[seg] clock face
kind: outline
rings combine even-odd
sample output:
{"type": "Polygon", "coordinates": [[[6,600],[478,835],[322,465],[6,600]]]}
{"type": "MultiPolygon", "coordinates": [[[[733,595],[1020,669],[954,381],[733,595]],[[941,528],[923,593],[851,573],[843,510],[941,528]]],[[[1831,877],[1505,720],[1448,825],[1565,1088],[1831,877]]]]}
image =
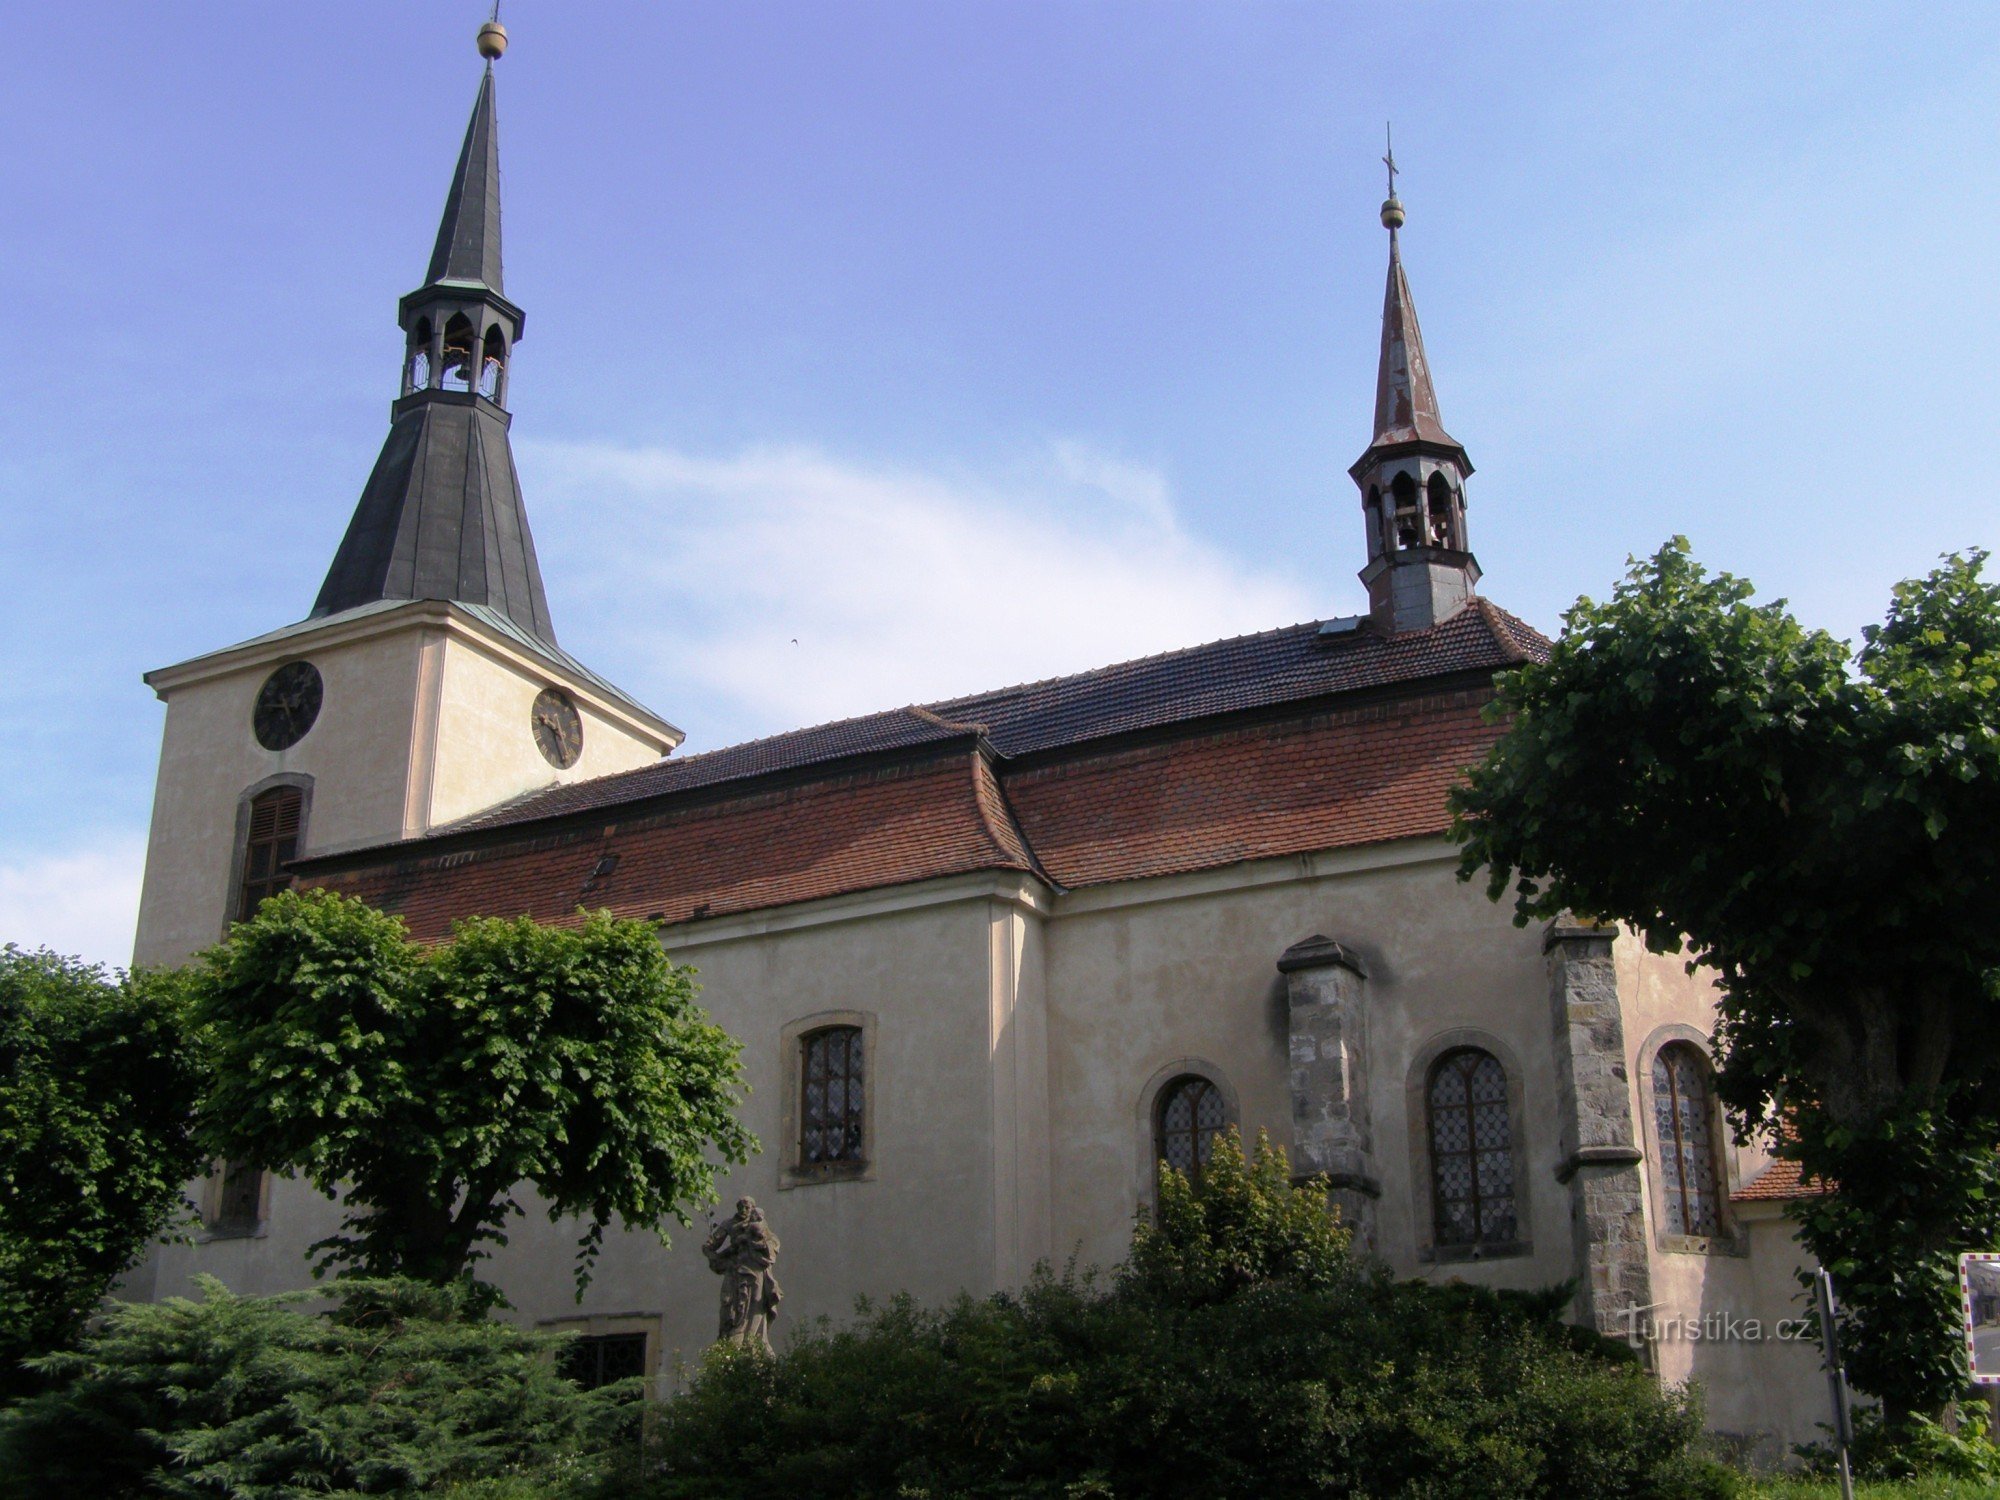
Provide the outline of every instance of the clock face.
{"type": "Polygon", "coordinates": [[[266,679],[258,694],[253,711],[253,730],[258,743],[267,750],[278,751],[289,748],[303,738],[312,727],[321,708],[323,697],[323,682],[320,674],[310,662],[300,660],[281,666],[266,679]]]}
{"type": "Polygon", "coordinates": [[[531,728],[538,748],[545,759],[557,769],[567,769],[575,765],[581,754],[583,725],[576,707],[566,694],[556,688],[547,688],[538,695],[531,710],[531,728]]]}

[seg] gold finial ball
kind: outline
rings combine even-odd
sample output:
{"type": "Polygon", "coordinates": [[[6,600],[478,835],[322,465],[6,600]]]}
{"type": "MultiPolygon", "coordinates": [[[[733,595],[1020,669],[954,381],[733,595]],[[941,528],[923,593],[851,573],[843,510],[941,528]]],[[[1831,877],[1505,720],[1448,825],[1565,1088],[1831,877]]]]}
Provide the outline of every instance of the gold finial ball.
{"type": "Polygon", "coordinates": [[[489,60],[497,59],[505,53],[508,43],[508,34],[505,27],[496,20],[490,20],[481,26],[477,34],[477,47],[481,56],[489,60]]]}
{"type": "Polygon", "coordinates": [[[1382,203],[1380,214],[1381,221],[1384,227],[1393,230],[1399,229],[1405,222],[1404,210],[1398,198],[1392,195],[1382,203]]]}

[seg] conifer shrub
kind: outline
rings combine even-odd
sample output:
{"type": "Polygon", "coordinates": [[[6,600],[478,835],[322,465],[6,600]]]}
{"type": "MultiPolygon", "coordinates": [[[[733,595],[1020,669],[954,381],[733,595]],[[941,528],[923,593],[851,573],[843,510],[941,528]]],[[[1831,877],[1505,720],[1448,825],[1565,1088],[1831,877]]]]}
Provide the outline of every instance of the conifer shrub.
{"type": "Polygon", "coordinates": [[[46,1389],[0,1412],[0,1498],[230,1497],[234,1500],[286,1500],[303,1495],[399,1495],[441,1492],[454,1483],[535,1475],[529,1495],[586,1472],[636,1441],[637,1387],[586,1393],[558,1373],[554,1352],[562,1340],[475,1315],[476,1291],[404,1281],[338,1281],[325,1291],[332,1311],[315,1315],[297,1306],[308,1295],[247,1299],[205,1279],[202,1299],[114,1305],[74,1350],[38,1360],[46,1389]]]}
{"type": "Polygon", "coordinates": [[[1106,1282],[1074,1272],[1039,1275],[1025,1291],[924,1310],[905,1297],[864,1310],[853,1326],[808,1329],[777,1357],[718,1351],[656,1418],[650,1475],[640,1492],[652,1500],[709,1500],[754,1494],[889,1497],[1423,1496],[1433,1500],[1577,1497],[1713,1500],[1735,1493],[1736,1480],[1705,1454],[1697,1401],[1659,1386],[1629,1360],[1555,1322],[1561,1289],[1537,1298],[1399,1281],[1353,1256],[1318,1184],[1293,1189],[1283,1154],[1261,1141],[1250,1162],[1225,1138],[1196,1184],[1166,1174],[1158,1220],[1139,1229],[1130,1259],[1106,1282]]]}

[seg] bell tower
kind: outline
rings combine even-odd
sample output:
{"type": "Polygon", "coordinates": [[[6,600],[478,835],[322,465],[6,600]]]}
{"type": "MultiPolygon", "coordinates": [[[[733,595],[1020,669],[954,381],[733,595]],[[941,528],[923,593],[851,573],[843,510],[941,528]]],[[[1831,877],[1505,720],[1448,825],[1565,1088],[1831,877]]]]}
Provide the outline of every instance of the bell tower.
{"type": "Polygon", "coordinates": [[[645,766],[680,744],[682,732],[558,647],[510,446],[509,374],[525,315],[503,292],[495,70],[508,38],[496,18],[478,33],[484,69],[423,283],[397,306],[404,353],[388,433],[307,619],[146,675],[167,706],[134,962],[173,964],[211,943],[289,881],[294,858],[412,838],[543,786],[645,766]]]}
{"type": "Polygon", "coordinates": [[[1397,172],[1391,151],[1387,157],[1390,193],[1381,208],[1381,222],[1389,233],[1389,253],[1372,442],[1349,472],[1361,491],[1368,561],[1359,576],[1367,590],[1373,627],[1390,634],[1426,629],[1458,613],[1471,599],[1481,571],[1469,548],[1464,480],[1474,471],[1464,448],[1444,430],[1411,293],[1400,256],[1399,233],[1406,216],[1393,182],[1397,172]]]}

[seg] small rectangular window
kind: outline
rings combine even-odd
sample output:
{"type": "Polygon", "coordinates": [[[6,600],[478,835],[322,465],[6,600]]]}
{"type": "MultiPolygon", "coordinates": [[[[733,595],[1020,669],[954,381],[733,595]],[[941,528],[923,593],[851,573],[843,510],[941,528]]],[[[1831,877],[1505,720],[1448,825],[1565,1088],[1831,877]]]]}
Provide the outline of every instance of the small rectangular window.
{"type": "Polygon", "coordinates": [[[643,1377],[646,1373],[647,1335],[642,1332],[576,1336],[563,1349],[560,1365],[562,1374],[588,1391],[625,1379],[643,1377]]]}

